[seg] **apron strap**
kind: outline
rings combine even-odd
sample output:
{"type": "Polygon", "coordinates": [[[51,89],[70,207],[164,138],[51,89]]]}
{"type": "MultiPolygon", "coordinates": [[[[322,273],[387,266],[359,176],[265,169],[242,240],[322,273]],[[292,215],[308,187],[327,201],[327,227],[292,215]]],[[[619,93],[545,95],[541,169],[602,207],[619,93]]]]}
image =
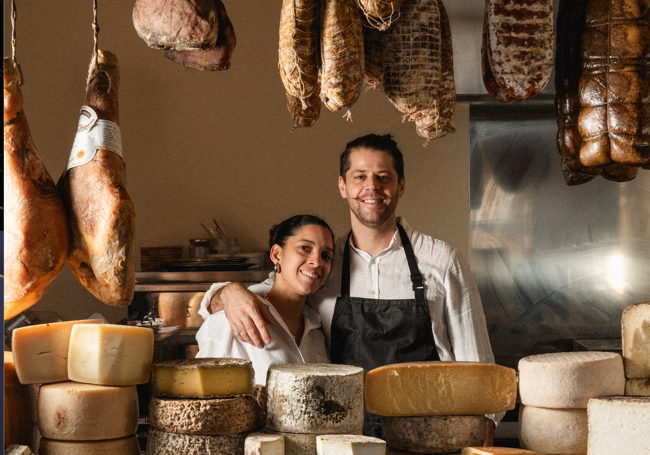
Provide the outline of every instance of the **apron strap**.
{"type": "MultiPolygon", "coordinates": [[[[409,269],[412,286],[416,300],[421,301],[425,300],[423,277],[418,267],[411,243],[404,228],[397,222],[397,226],[402,244],[404,249],[409,269]]],[[[341,287],[341,298],[350,298],[350,240],[352,232],[350,231],[345,244],[342,268],[341,287]]]]}

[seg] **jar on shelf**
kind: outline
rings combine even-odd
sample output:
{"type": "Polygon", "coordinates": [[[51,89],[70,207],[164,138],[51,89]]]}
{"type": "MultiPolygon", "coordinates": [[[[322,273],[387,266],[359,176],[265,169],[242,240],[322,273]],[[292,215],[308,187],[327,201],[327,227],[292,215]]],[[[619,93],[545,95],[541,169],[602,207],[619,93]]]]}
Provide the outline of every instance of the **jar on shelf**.
{"type": "Polygon", "coordinates": [[[198,238],[194,239],[190,239],[189,250],[189,258],[192,259],[206,258],[208,256],[210,245],[210,239],[204,238],[198,238]]]}

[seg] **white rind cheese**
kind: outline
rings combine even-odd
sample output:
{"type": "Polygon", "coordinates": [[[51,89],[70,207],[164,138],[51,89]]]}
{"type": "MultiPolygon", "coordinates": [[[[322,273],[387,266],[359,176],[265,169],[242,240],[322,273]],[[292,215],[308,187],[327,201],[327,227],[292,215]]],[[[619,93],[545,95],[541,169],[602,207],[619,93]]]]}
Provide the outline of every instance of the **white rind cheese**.
{"type": "Polygon", "coordinates": [[[474,362],[415,362],[387,365],[368,371],[365,380],[365,396],[367,411],[384,416],[466,415],[491,414],[515,408],[517,389],[516,370],[499,365],[474,362]]]}
{"type": "Polygon", "coordinates": [[[244,455],[285,455],[285,438],[280,434],[252,433],[247,436],[245,440],[245,448],[244,455]]]}
{"type": "Polygon", "coordinates": [[[590,399],[588,406],[588,420],[589,430],[588,455],[633,455],[650,454],[650,397],[635,397],[613,396],[590,399]]]}
{"type": "Polygon", "coordinates": [[[386,451],[386,442],[377,438],[360,435],[322,435],[317,437],[317,455],[385,455],[386,451]]]}
{"type": "Polygon", "coordinates": [[[185,399],[153,397],[149,405],[149,424],[157,430],[175,433],[215,435],[229,435],[252,431],[264,425],[263,417],[264,411],[252,396],[239,396],[241,397],[206,399],[185,399]]]}
{"type": "Polygon", "coordinates": [[[250,395],[254,394],[254,372],[251,361],[247,360],[230,358],[201,358],[195,359],[170,360],[154,364],[152,378],[153,392],[154,396],[160,396],[180,398],[215,398],[223,396],[250,395]]]}
{"type": "Polygon", "coordinates": [[[230,455],[242,455],[244,452],[244,444],[247,434],[243,433],[232,435],[222,435],[218,436],[202,435],[189,435],[172,433],[159,431],[149,426],[146,450],[146,455],[203,455],[207,454],[230,455]]]}
{"type": "Polygon", "coordinates": [[[544,455],[537,452],[523,449],[503,447],[467,447],[462,450],[461,455],[544,455]]]}
{"type": "Polygon", "coordinates": [[[15,329],[12,333],[12,348],[17,375],[21,384],[41,384],[68,381],[68,355],[71,332],[74,325],[79,324],[96,324],[104,321],[100,319],[89,319],[87,320],[70,321],[55,323],[34,325],[15,329]]]}
{"type": "Polygon", "coordinates": [[[565,352],[536,355],[522,358],[518,364],[520,401],[526,405],[548,408],[580,408],[585,409],[590,398],[599,396],[616,395],[623,395],[625,388],[625,378],[622,359],[619,354],[609,352],[587,351],[565,352]]]}
{"type": "Polygon", "coordinates": [[[622,329],[622,346],[625,370],[625,374],[628,379],[639,379],[650,378],[650,303],[641,303],[629,306],[623,311],[621,323],[622,329]]]}
{"type": "Polygon", "coordinates": [[[429,453],[444,453],[457,452],[468,446],[475,446],[484,444],[487,436],[487,419],[484,415],[478,416],[427,416],[405,417],[385,417],[386,441],[391,448],[408,452],[429,453]]]}
{"type": "Polygon", "coordinates": [[[548,454],[570,455],[587,453],[588,427],[586,409],[550,409],[521,405],[519,412],[519,438],[520,444],[523,448],[548,454]]]}
{"type": "Polygon", "coordinates": [[[140,455],[140,449],[137,436],[133,435],[125,438],[97,441],[59,441],[42,438],[39,449],[39,455],[140,455]]]}
{"type": "Polygon", "coordinates": [[[650,379],[629,379],[626,381],[625,392],[625,396],[643,396],[650,397],[650,379]]]}
{"type": "Polygon", "coordinates": [[[148,328],[109,324],[78,324],[72,327],[70,339],[68,362],[68,377],[73,381],[100,385],[129,386],[146,383],[149,381],[153,357],[154,341],[153,330],[148,328]]]}
{"type": "Polygon", "coordinates": [[[358,367],[329,364],[286,364],[271,366],[267,373],[267,426],[270,430],[291,433],[330,434],[352,434],[362,430],[364,413],[363,408],[363,369],[358,367]]]}
{"type": "Polygon", "coordinates": [[[138,403],[136,386],[123,387],[103,386],[70,382],[41,385],[38,400],[38,423],[41,434],[45,438],[58,440],[89,441],[122,438],[136,433],[138,422],[138,403]]]}

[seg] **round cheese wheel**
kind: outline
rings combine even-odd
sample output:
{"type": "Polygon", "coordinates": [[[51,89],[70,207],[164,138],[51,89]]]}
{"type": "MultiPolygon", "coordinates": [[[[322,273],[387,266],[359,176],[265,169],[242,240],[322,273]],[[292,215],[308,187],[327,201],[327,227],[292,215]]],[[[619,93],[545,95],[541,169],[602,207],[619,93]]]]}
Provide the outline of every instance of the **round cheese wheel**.
{"type": "Polygon", "coordinates": [[[38,423],[41,434],[45,438],[68,441],[90,441],[121,438],[132,435],[136,432],[138,423],[138,403],[136,386],[119,387],[115,386],[102,386],[71,382],[58,383],[43,385],[40,389],[38,400],[38,423]]]}
{"type": "Polygon", "coordinates": [[[548,408],[579,408],[586,409],[589,399],[597,396],[614,395],[623,395],[625,388],[625,378],[622,357],[618,354],[609,352],[587,351],[565,352],[535,355],[522,358],[518,363],[520,401],[526,405],[548,408]]]}
{"type": "Polygon", "coordinates": [[[140,455],[140,449],[137,436],[133,435],[125,438],[97,441],[60,441],[42,438],[40,443],[39,450],[39,455],[140,455]]]}
{"type": "Polygon", "coordinates": [[[274,431],[293,433],[326,434],[351,434],[362,430],[364,413],[363,402],[363,369],[355,366],[327,364],[284,364],[270,366],[267,375],[267,427],[274,431]]]}
{"type": "Polygon", "coordinates": [[[552,409],[521,405],[519,411],[519,441],[522,448],[548,454],[569,455],[587,453],[588,431],[588,418],[586,409],[552,409]]]}
{"type": "Polygon", "coordinates": [[[478,416],[428,416],[406,417],[385,417],[386,443],[394,449],[403,451],[423,453],[442,453],[457,452],[468,446],[479,446],[485,443],[487,435],[487,418],[483,415],[478,416]]]}
{"type": "Polygon", "coordinates": [[[146,455],[203,455],[208,454],[231,455],[241,455],[244,451],[244,444],[247,433],[241,433],[234,435],[222,435],[218,436],[202,435],[191,435],[181,434],[159,431],[149,426],[146,451],[146,455]]]}

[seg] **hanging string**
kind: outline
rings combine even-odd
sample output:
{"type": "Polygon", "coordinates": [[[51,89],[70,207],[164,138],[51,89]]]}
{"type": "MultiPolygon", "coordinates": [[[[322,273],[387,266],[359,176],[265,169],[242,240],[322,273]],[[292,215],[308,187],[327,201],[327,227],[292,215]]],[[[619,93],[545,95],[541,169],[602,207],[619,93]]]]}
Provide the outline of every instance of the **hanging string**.
{"type": "Polygon", "coordinates": [[[16,21],[17,15],[15,3],[15,0],[13,0],[11,5],[12,9],[11,21],[12,27],[12,59],[19,73],[19,85],[23,85],[24,80],[23,75],[21,69],[16,60],[16,21]]]}
{"type": "Polygon", "coordinates": [[[94,32],[94,62],[96,68],[98,64],[98,35],[99,31],[97,15],[98,10],[97,5],[97,0],[93,0],[93,8],[94,18],[92,27],[94,32]]]}

